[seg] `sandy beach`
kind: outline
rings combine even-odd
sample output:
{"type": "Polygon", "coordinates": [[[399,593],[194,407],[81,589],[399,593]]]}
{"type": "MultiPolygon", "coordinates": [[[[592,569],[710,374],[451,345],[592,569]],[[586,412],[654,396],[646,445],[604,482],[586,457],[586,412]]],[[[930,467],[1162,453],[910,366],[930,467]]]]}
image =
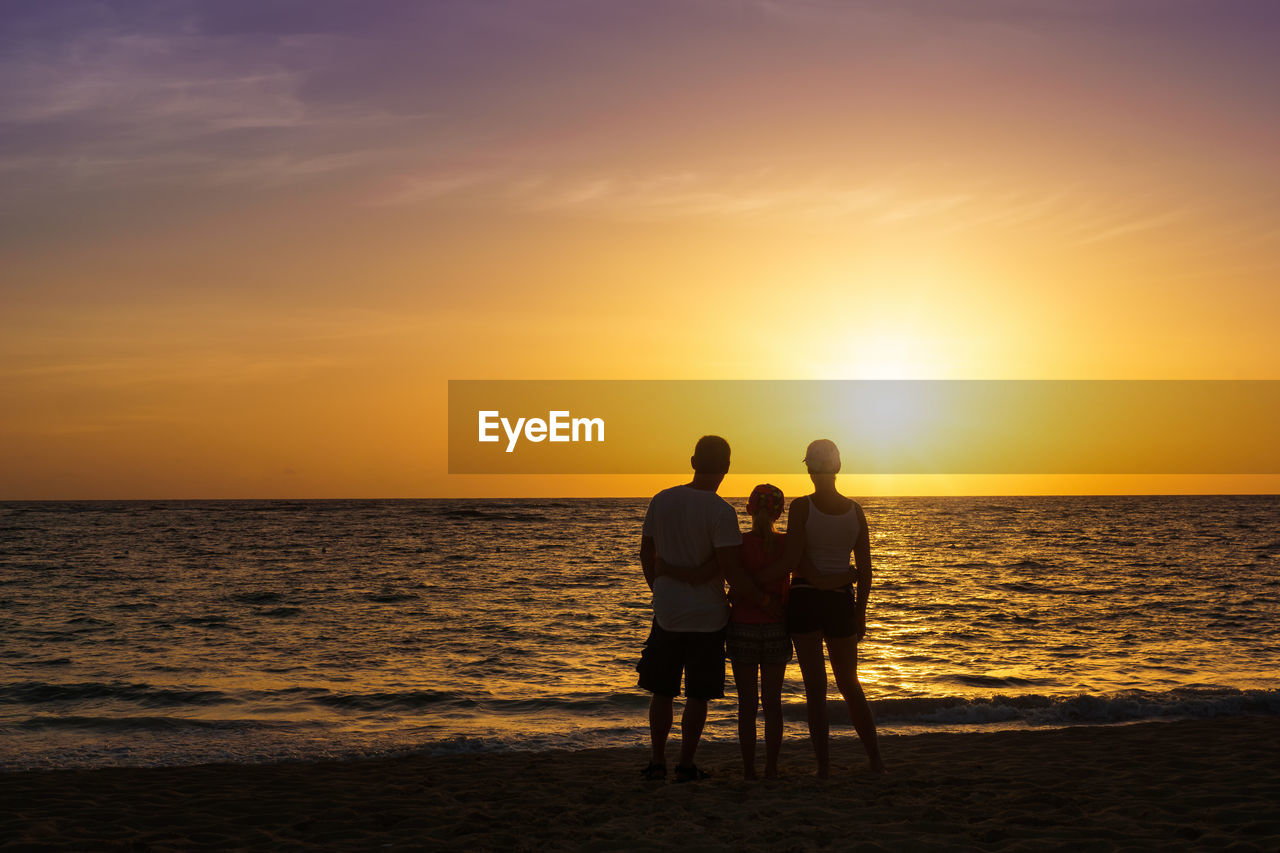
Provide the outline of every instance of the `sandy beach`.
{"type": "Polygon", "coordinates": [[[899,850],[970,849],[999,850],[1280,849],[1280,717],[1240,717],[1059,730],[886,737],[883,745],[892,772],[882,779],[867,775],[856,739],[839,737],[833,753],[836,777],[824,783],[812,777],[807,741],[788,742],[784,748],[782,779],[767,783],[742,781],[734,742],[705,743],[699,761],[714,777],[686,785],[638,781],[644,751],[608,749],[575,752],[497,753],[304,764],[14,772],[0,775],[0,849],[474,849],[899,850]]]}

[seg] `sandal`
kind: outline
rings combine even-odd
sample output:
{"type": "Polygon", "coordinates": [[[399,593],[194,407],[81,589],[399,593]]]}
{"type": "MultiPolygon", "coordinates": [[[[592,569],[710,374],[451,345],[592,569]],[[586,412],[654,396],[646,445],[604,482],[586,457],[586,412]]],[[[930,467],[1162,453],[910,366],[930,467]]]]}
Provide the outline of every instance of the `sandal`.
{"type": "Polygon", "coordinates": [[[710,774],[697,768],[696,765],[682,766],[677,765],[675,772],[675,781],[678,783],[701,780],[710,778],[710,774]]]}
{"type": "Polygon", "coordinates": [[[651,762],[641,771],[642,778],[647,781],[660,781],[665,779],[667,774],[667,770],[665,765],[651,762]]]}

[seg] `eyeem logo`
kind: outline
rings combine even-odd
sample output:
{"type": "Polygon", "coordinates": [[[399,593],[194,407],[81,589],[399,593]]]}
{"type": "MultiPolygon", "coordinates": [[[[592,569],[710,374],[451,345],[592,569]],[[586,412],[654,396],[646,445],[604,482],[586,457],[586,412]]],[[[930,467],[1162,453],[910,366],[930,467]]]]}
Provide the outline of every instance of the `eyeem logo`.
{"type": "Polygon", "coordinates": [[[561,410],[550,411],[546,420],[539,418],[517,418],[514,424],[496,410],[480,410],[478,414],[478,441],[482,443],[499,442],[501,437],[496,433],[500,427],[508,442],[505,452],[512,453],[521,436],[531,442],[537,443],[547,440],[554,442],[604,442],[604,422],[602,418],[572,418],[569,411],[561,410]]]}

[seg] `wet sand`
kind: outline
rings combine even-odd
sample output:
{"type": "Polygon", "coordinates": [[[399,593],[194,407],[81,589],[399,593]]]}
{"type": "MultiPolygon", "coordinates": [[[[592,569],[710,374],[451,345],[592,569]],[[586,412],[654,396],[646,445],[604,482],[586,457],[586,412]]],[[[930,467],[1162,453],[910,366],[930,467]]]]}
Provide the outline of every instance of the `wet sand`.
{"type": "Polygon", "coordinates": [[[833,745],[834,777],[825,783],[814,778],[807,741],[785,744],[780,781],[744,782],[734,742],[705,743],[698,762],[713,778],[688,784],[642,782],[638,772],[647,759],[644,750],[480,754],[280,765],[0,772],[0,850],[385,849],[618,850],[942,850],[1280,850],[1280,716],[1230,718],[1046,731],[937,734],[883,738],[889,775],[871,777],[856,738],[841,735],[833,745]]]}

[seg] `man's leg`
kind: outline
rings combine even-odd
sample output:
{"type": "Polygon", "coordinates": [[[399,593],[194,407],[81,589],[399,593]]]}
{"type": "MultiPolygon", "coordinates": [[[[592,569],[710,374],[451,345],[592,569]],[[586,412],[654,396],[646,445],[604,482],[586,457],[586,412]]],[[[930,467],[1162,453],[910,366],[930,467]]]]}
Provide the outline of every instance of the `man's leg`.
{"type": "Polygon", "coordinates": [[[651,738],[651,763],[665,766],[665,750],[670,731],[673,723],[673,697],[663,696],[656,694],[652,694],[649,710],[649,718],[651,738]]]}
{"type": "MultiPolygon", "coordinates": [[[[651,693],[649,712],[652,754],[651,763],[665,768],[665,750],[673,719],[673,699],[680,691],[681,667],[681,655],[678,637],[660,628],[655,621],[652,625],[637,667],[639,675],[639,687],[651,693]]],[[[646,778],[657,779],[665,775],[665,771],[650,767],[645,770],[646,778]]]]}
{"type": "Polygon", "coordinates": [[[694,765],[694,758],[704,727],[708,711],[708,700],[691,697],[687,697],[682,717],[680,766],[689,767],[694,765]]]}
{"type": "MultiPolygon", "coordinates": [[[[709,700],[724,697],[725,665],[725,630],[712,632],[689,632],[681,635],[684,641],[685,687],[686,703],[682,718],[682,736],[680,767],[687,769],[694,767],[694,757],[705,725],[709,700]]],[[[681,774],[677,771],[678,781],[681,774]]]]}

